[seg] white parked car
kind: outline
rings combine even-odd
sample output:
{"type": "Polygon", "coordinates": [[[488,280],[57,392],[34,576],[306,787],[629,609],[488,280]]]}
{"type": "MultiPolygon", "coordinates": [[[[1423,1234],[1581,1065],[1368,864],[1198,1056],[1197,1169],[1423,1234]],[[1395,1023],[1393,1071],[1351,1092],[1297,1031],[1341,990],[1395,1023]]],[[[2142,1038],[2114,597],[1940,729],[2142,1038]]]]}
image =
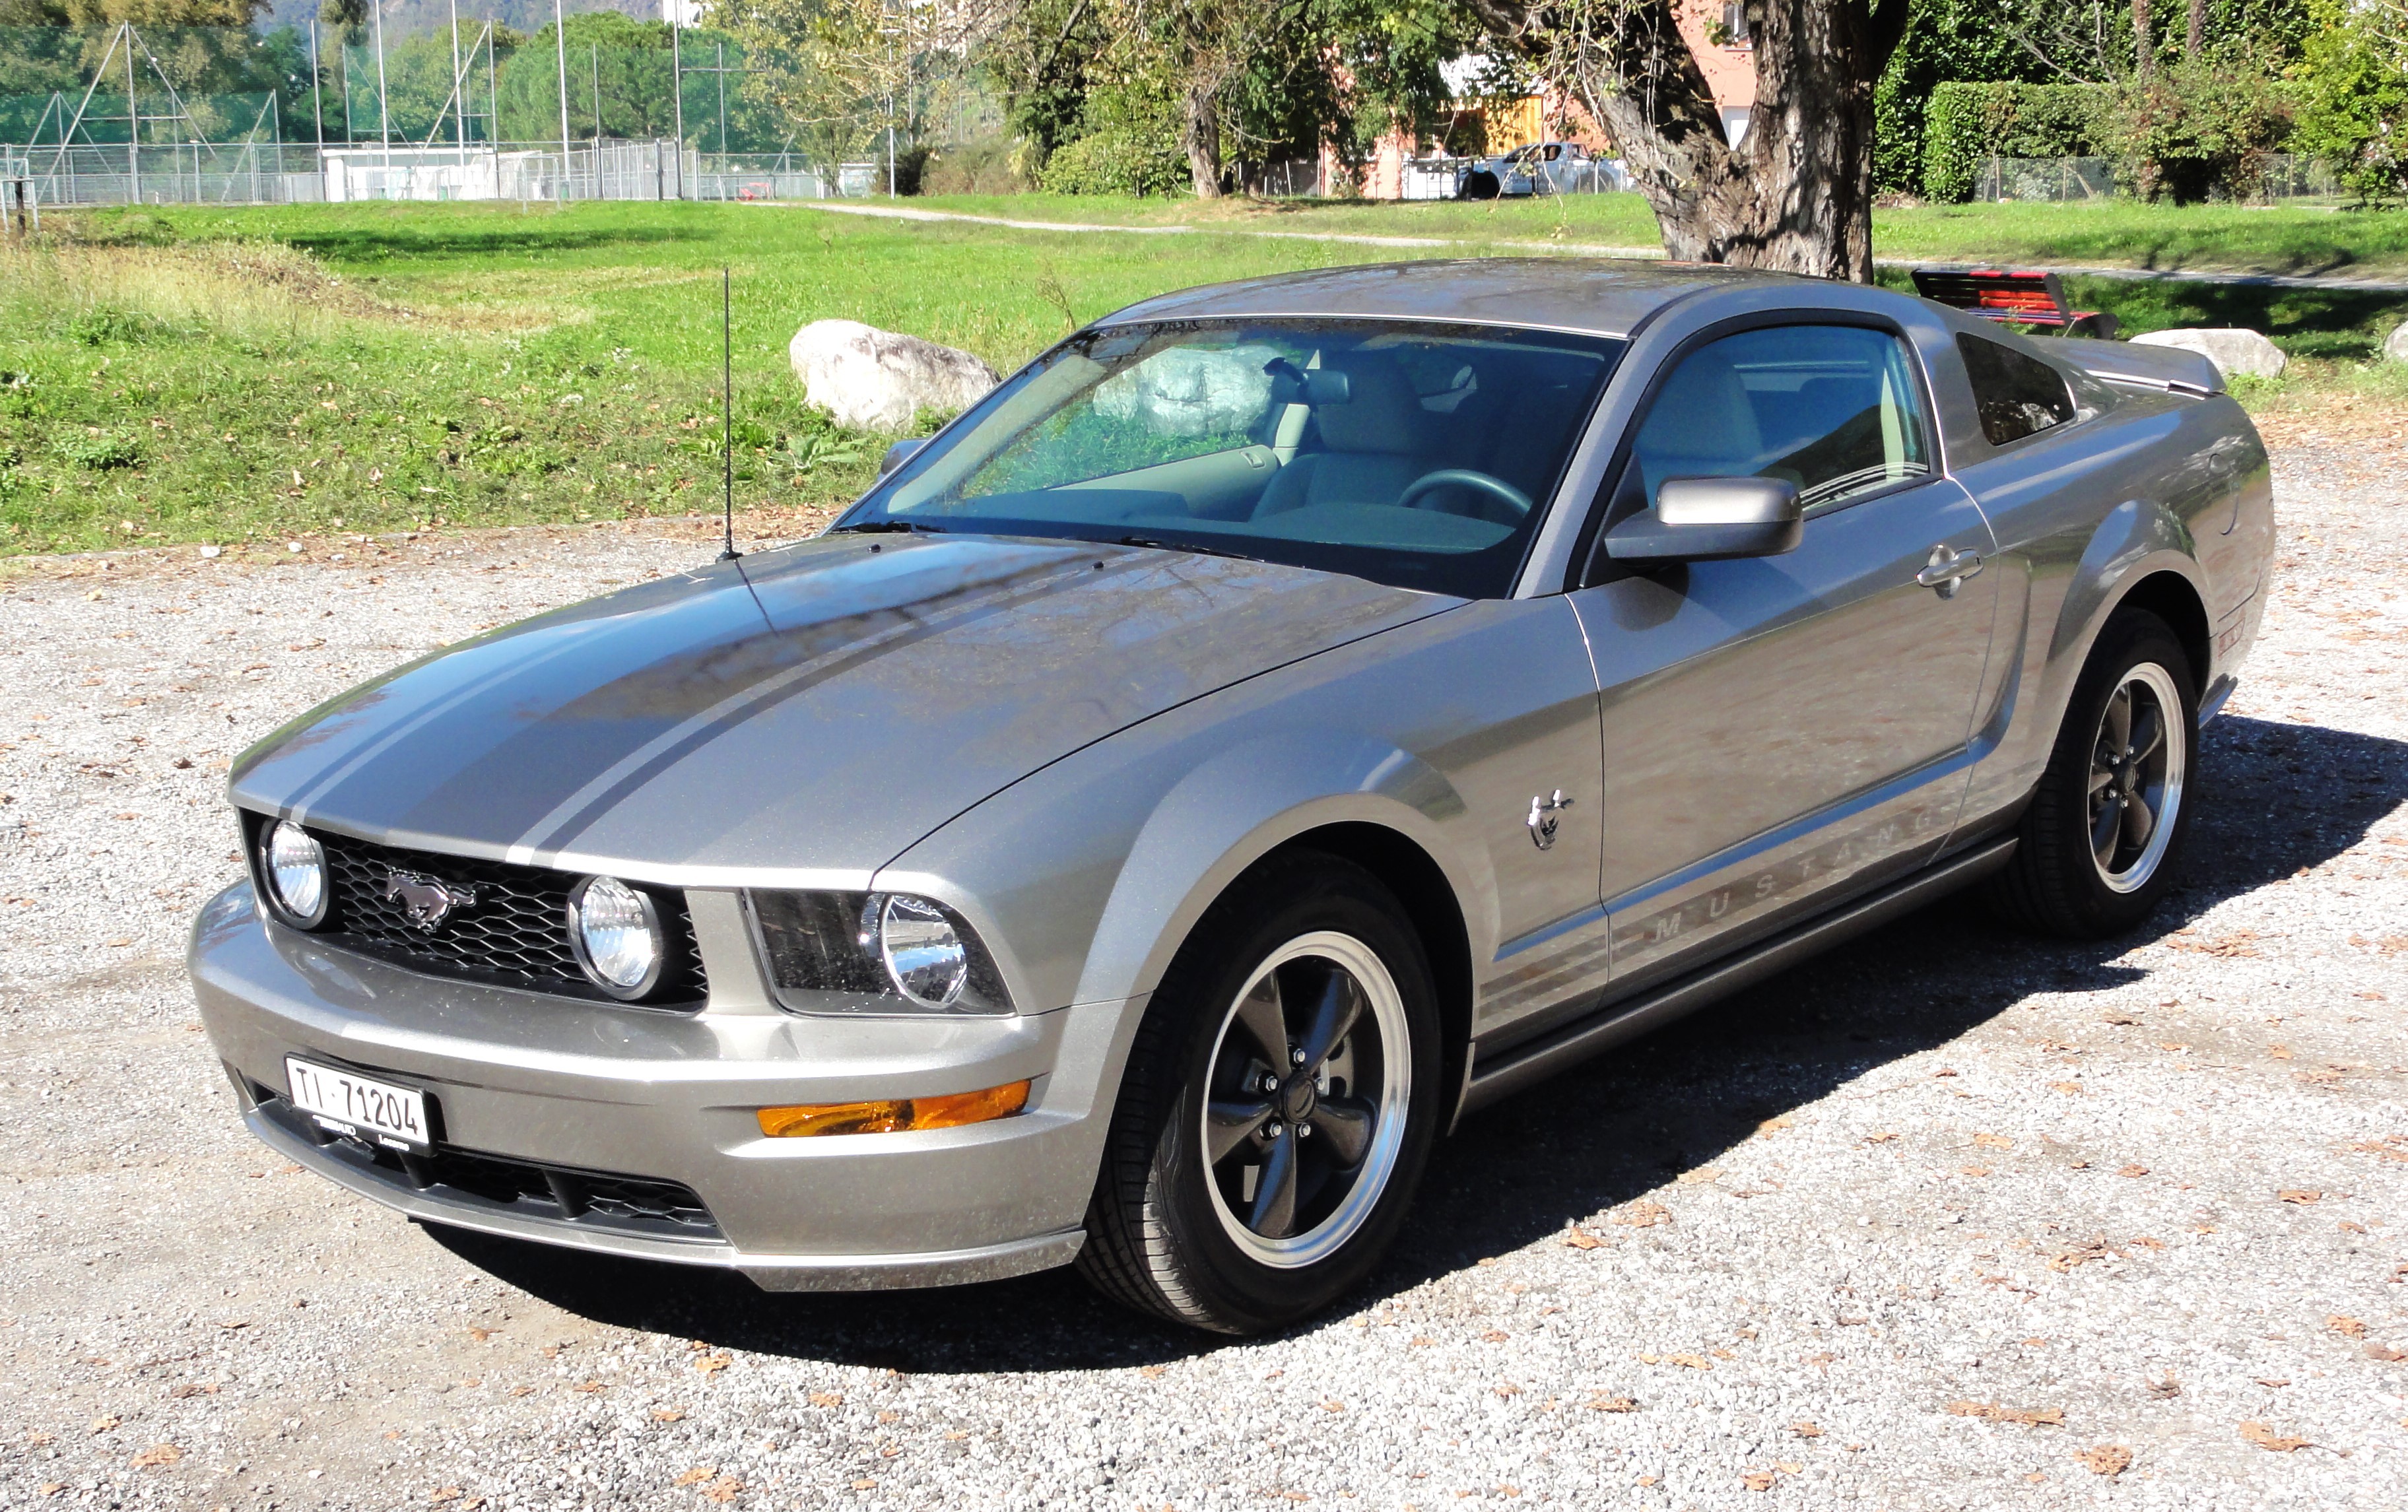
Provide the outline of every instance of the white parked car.
{"type": "Polygon", "coordinates": [[[1459,183],[1458,194],[1465,199],[1487,199],[1566,193],[1593,193],[1627,189],[1628,176],[1619,160],[1595,157],[1579,142],[1553,141],[1527,145],[1500,155],[1472,160],[1459,183]]]}

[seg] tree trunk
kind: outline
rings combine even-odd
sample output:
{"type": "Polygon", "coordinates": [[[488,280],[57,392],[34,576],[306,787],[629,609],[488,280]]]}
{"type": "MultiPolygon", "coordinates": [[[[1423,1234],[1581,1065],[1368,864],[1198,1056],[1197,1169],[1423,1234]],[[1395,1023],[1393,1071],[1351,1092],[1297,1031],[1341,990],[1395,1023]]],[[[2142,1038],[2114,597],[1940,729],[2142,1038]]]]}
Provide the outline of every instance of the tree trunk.
{"type": "Polygon", "coordinates": [[[1905,0],[1886,0],[1878,12],[1860,0],[1765,0],[1749,9],[1756,72],[1756,105],[1739,148],[1727,147],[1715,103],[1694,56],[1674,27],[1671,0],[1656,0],[1626,13],[1618,82],[1593,72],[1586,103],[1620,148],[1639,187],[1657,215],[1666,251],[1670,259],[1767,268],[1861,282],[1872,278],[1870,225],[1875,83],[1904,26],[1905,0]]]}
{"type": "Polygon", "coordinates": [[[2154,72],[2154,43],[2151,27],[2151,13],[2149,0],[2130,0],[2134,36],[2136,73],[2144,78],[2154,72]]]}
{"type": "Polygon", "coordinates": [[[2206,14],[2206,0],[2189,0],[2185,50],[2186,59],[2196,60],[2203,49],[2206,14]]]}
{"type": "Polygon", "coordinates": [[[1195,193],[1201,200],[1222,197],[1220,150],[1216,92],[1193,84],[1185,94],[1181,143],[1189,165],[1195,193]]]}

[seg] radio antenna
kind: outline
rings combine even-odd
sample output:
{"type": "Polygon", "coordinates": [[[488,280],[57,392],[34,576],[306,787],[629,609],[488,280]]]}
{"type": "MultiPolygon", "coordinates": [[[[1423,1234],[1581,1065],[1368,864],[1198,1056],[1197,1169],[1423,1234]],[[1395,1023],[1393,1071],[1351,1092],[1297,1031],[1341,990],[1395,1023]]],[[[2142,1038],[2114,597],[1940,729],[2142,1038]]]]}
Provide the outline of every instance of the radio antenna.
{"type": "Polygon", "coordinates": [[[723,552],[717,560],[724,562],[736,560],[741,555],[733,546],[732,521],[733,504],[731,281],[728,267],[723,264],[723,552]]]}

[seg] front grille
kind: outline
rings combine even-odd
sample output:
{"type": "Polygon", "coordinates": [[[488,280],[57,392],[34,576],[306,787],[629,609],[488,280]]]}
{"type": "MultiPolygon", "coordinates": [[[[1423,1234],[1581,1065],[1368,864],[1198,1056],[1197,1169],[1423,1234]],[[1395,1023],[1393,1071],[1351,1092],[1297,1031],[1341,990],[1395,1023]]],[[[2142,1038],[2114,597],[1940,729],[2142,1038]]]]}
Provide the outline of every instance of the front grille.
{"type": "Polygon", "coordinates": [[[320,1146],[325,1153],[398,1191],[426,1194],[466,1205],[590,1228],[656,1237],[717,1240],[723,1238],[718,1223],[695,1192],[677,1182],[512,1160],[437,1144],[423,1156],[407,1155],[331,1133],[268,1087],[253,1082],[249,1087],[261,1113],[289,1132],[320,1146]]]}
{"type": "MultiPolygon", "coordinates": [[[[618,1001],[594,984],[577,963],[566,930],[566,902],[580,876],[544,868],[397,849],[312,830],[327,857],[333,897],[327,925],[318,938],[424,972],[605,1002],[618,1001]],[[387,879],[398,869],[473,891],[474,903],[451,914],[431,930],[414,924],[400,901],[386,897],[387,879]]],[[[708,983],[695,946],[692,920],[682,892],[655,892],[668,936],[670,961],[646,1006],[695,1006],[707,996],[708,983]]]]}

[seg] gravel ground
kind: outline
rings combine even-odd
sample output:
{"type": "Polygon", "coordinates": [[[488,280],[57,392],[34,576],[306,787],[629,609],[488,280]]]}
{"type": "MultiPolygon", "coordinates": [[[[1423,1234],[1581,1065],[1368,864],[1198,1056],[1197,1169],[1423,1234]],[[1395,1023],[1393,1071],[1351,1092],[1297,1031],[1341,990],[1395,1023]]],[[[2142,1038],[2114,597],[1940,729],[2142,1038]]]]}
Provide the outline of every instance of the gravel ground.
{"type": "Polygon", "coordinates": [[[192,1011],[178,957],[194,906],[237,870],[219,785],[230,754],[319,698],[441,640],[697,559],[700,527],[516,532],[461,540],[311,542],[276,560],[182,553],[24,563],[0,581],[0,1505],[887,1507],[1602,1505],[1640,1507],[2400,1506],[2408,1448],[2408,445],[2292,429],[2277,436],[2285,569],[2248,680],[2207,741],[2209,777],[2185,892],[2146,934],[2105,948],[2035,943],[1944,904],[1478,1119],[1440,1149],[1412,1235],[1358,1297],[1308,1329],[1240,1344],[1175,1334],[1110,1310],[1064,1273],[944,1292],[769,1297],[738,1281],[425,1231],[271,1159],[242,1132],[192,1011]]]}

